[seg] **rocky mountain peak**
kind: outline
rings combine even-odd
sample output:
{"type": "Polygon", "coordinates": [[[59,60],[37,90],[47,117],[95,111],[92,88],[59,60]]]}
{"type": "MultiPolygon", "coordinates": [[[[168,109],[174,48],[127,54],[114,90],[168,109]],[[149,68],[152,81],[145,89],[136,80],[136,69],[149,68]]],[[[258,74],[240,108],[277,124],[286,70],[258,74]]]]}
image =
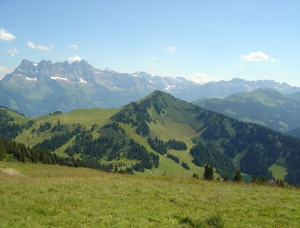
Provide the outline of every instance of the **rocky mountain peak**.
{"type": "Polygon", "coordinates": [[[37,65],[37,64],[25,59],[23,59],[21,63],[16,69],[17,70],[35,70],[35,69],[37,65]]]}

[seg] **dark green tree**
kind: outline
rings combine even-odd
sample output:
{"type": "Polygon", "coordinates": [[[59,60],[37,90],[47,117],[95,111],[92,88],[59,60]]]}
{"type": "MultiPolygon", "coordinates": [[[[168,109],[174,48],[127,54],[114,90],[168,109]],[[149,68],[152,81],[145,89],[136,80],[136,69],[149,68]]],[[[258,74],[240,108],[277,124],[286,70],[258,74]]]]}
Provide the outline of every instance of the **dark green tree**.
{"type": "Polygon", "coordinates": [[[204,171],[203,178],[206,180],[213,180],[214,178],[214,170],[212,165],[208,164],[207,163],[204,167],[205,170],[204,171]]]}
{"type": "Polygon", "coordinates": [[[229,181],[229,177],[227,173],[226,173],[224,179],[222,180],[226,182],[229,181]]]}
{"type": "Polygon", "coordinates": [[[255,172],[254,172],[252,176],[252,178],[251,182],[253,183],[257,183],[257,180],[255,172]]]}
{"type": "Polygon", "coordinates": [[[260,177],[259,175],[258,182],[260,184],[265,184],[267,182],[267,178],[265,176],[261,175],[260,177]]]}
{"type": "Polygon", "coordinates": [[[234,181],[239,183],[242,182],[242,175],[240,169],[239,169],[235,172],[234,181]]]}

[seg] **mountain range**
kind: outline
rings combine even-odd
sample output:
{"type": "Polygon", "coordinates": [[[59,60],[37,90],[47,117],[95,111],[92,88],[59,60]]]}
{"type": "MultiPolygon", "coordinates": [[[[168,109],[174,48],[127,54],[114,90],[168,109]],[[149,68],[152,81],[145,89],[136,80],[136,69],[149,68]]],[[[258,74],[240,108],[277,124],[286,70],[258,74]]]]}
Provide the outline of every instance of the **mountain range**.
{"type": "Polygon", "coordinates": [[[229,81],[210,82],[205,84],[198,84],[188,80],[183,77],[168,77],[154,76],[145,72],[125,73],[119,73],[109,69],[101,70],[93,67],[87,62],[83,60],[70,63],[66,61],[54,63],[50,61],[43,60],[39,63],[35,63],[24,59],[21,64],[11,74],[7,74],[0,82],[0,104],[31,117],[43,115],[57,110],[65,112],[80,108],[89,108],[93,107],[108,108],[119,107],[141,98],[156,90],[168,92],[176,97],[189,102],[202,98],[219,98],[226,97],[236,92],[252,91],[258,88],[272,88],[284,94],[290,94],[300,91],[300,87],[294,87],[287,84],[268,80],[248,81],[241,79],[233,79],[229,81]]]}

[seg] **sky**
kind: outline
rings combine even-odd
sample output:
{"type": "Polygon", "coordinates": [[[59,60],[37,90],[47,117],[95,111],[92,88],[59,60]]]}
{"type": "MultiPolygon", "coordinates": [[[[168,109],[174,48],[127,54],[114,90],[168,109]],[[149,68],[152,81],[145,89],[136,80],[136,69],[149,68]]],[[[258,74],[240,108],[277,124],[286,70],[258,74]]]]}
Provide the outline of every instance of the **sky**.
{"type": "Polygon", "coordinates": [[[133,73],[139,71],[144,71],[153,75],[173,77],[182,76],[197,82],[205,82],[213,80],[229,80],[233,78],[241,78],[247,80],[274,80],[281,83],[285,82],[293,86],[300,86],[300,0],[266,0],[262,1],[256,0],[211,0],[96,0],[66,0],[62,1],[58,0],[0,0],[0,78],[14,70],[25,59],[38,63],[42,60],[50,60],[56,62],[85,60],[94,67],[103,70],[108,68],[121,73],[133,73]]]}

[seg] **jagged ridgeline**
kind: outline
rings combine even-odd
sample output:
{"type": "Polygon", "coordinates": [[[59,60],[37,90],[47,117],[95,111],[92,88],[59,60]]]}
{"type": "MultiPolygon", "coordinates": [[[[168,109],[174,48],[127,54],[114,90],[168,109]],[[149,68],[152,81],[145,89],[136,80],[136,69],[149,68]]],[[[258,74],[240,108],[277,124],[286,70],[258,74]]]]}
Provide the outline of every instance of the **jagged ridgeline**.
{"type": "Polygon", "coordinates": [[[112,117],[113,120],[131,125],[136,127],[136,133],[145,136],[151,136],[151,130],[154,125],[161,124],[167,126],[167,122],[189,125],[196,133],[191,137],[195,146],[191,148],[190,154],[193,156],[193,162],[198,165],[202,166],[207,163],[211,164],[216,168],[218,173],[223,176],[227,173],[232,174],[236,168],[240,168],[243,173],[261,175],[272,178],[272,174],[268,169],[275,164],[281,165],[287,169],[286,180],[295,183],[300,183],[300,175],[299,168],[295,167],[297,162],[300,157],[300,140],[294,138],[256,124],[242,122],[211,111],[206,110],[194,105],[181,100],[177,99],[170,95],[156,90],[155,92],[137,103],[132,103],[128,105],[121,111],[112,117]]]}

